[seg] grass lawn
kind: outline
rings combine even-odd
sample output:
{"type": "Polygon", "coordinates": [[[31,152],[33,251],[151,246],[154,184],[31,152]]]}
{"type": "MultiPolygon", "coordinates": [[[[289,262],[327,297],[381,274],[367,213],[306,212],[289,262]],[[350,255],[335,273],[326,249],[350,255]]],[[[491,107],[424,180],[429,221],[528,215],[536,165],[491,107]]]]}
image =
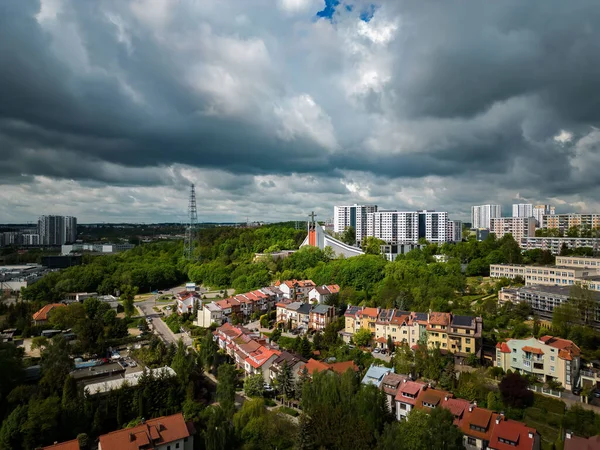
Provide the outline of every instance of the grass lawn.
{"type": "Polygon", "coordinates": [[[287,406],[282,406],[278,408],[277,407],[277,411],[287,414],[293,417],[297,417],[299,414],[299,412],[292,408],[286,407],[287,406]]]}
{"type": "Polygon", "coordinates": [[[460,298],[463,300],[465,300],[470,302],[482,299],[485,295],[478,294],[476,295],[465,295],[460,298]]]}

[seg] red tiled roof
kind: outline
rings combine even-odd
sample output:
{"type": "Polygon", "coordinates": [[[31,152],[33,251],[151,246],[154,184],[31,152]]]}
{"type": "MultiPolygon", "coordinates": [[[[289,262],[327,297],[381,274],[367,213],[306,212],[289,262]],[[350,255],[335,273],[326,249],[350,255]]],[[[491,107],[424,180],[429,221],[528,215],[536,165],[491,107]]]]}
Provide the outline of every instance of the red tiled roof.
{"type": "Polygon", "coordinates": [[[426,386],[425,384],[411,381],[406,382],[401,384],[396,395],[395,400],[413,405],[415,405],[416,401],[417,394],[426,386]],[[409,398],[402,395],[404,393],[414,396],[416,398],[409,398]]]}
{"type": "Polygon", "coordinates": [[[279,356],[279,352],[275,350],[269,349],[263,346],[259,348],[250,354],[250,355],[245,361],[249,363],[253,367],[256,369],[260,368],[265,362],[275,355],[279,356]]]}
{"type": "Polygon", "coordinates": [[[465,435],[484,440],[490,440],[494,427],[497,414],[489,410],[473,406],[470,412],[471,406],[470,406],[464,411],[462,420],[460,423],[459,427],[465,435]],[[482,428],[486,431],[472,430],[471,425],[482,428]]]}
{"type": "Polygon", "coordinates": [[[49,314],[53,308],[65,307],[67,305],[60,303],[52,303],[54,304],[49,304],[44,306],[40,310],[33,314],[33,320],[38,321],[43,321],[48,320],[49,314]]]}
{"type": "Polygon", "coordinates": [[[149,420],[145,423],[132,428],[117,431],[100,436],[100,444],[103,449],[138,450],[142,447],[150,445],[153,448],[191,436],[182,414],[179,413],[174,415],[162,417],[155,419],[149,420]]]}
{"type": "Polygon", "coordinates": [[[572,360],[574,356],[579,356],[581,352],[579,347],[570,340],[555,337],[546,335],[539,339],[546,344],[555,348],[559,349],[559,358],[567,360],[572,360]]]}
{"type": "Polygon", "coordinates": [[[498,343],[496,344],[496,348],[501,349],[499,350],[503,353],[511,353],[511,351],[509,347],[506,343],[507,342],[501,342],[503,343],[498,343]]]}
{"type": "Polygon", "coordinates": [[[539,354],[543,355],[544,353],[541,349],[529,346],[524,346],[522,349],[522,351],[530,353],[539,354]]]}
{"type": "Polygon", "coordinates": [[[326,364],[312,358],[310,359],[309,359],[305,366],[306,369],[309,375],[313,375],[317,371],[321,372],[325,371],[330,370],[330,367],[326,364]]]}
{"type": "Polygon", "coordinates": [[[564,445],[564,450],[600,450],[600,435],[593,436],[587,439],[579,436],[571,435],[571,438],[565,438],[564,445]]]}
{"type": "Polygon", "coordinates": [[[386,343],[387,341],[388,340],[384,337],[382,336],[378,338],[377,337],[376,342],[382,343],[386,343]]]}
{"type": "Polygon", "coordinates": [[[500,422],[494,426],[490,441],[489,447],[499,450],[517,449],[528,450],[532,449],[535,442],[535,436],[537,433],[535,429],[528,427],[523,423],[512,420],[500,420],[500,422]],[[500,441],[500,439],[508,440],[513,442],[517,445],[511,445],[500,441]],[[531,433],[533,437],[529,437],[529,433],[531,433]]]}
{"type": "Polygon", "coordinates": [[[453,396],[449,392],[433,389],[422,389],[419,394],[416,400],[415,408],[420,409],[424,409],[427,411],[431,408],[423,404],[425,403],[433,405],[435,407],[442,403],[447,396],[453,396]]]}
{"type": "Polygon", "coordinates": [[[464,399],[452,398],[448,398],[443,401],[441,406],[449,410],[455,418],[455,425],[458,425],[460,421],[463,417],[465,411],[467,411],[470,405],[470,402],[464,399]]]}
{"type": "Polygon", "coordinates": [[[347,361],[345,362],[339,362],[330,364],[329,367],[334,371],[340,374],[341,374],[345,373],[348,369],[352,369],[354,372],[358,372],[359,368],[355,365],[353,361],[347,361]]]}
{"type": "Polygon", "coordinates": [[[331,294],[334,294],[339,293],[340,289],[340,287],[336,284],[332,285],[327,285],[327,288],[331,294]]]}
{"type": "Polygon", "coordinates": [[[73,439],[75,440],[72,440],[44,447],[40,450],[80,450],[80,447],[77,439],[73,439]]]}

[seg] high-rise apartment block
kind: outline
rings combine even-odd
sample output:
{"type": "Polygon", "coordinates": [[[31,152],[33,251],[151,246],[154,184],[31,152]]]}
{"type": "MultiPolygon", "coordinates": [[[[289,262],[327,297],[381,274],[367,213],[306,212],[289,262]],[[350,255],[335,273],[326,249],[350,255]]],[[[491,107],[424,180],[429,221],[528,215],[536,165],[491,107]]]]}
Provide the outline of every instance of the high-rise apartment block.
{"type": "Polygon", "coordinates": [[[522,204],[513,204],[512,207],[512,217],[533,217],[533,206],[534,205],[530,204],[520,203],[522,204]]]}
{"type": "Polygon", "coordinates": [[[383,210],[368,214],[367,225],[367,236],[372,236],[382,240],[389,244],[401,242],[412,243],[416,243],[419,238],[419,224],[418,213],[413,211],[408,212],[404,212],[389,210],[383,210]]]}
{"type": "Polygon", "coordinates": [[[77,221],[75,217],[65,216],[41,216],[38,221],[38,225],[39,245],[62,245],[68,243],[72,243],[76,241],[77,233],[77,221]]]}
{"type": "Polygon", "coordinates": [[[548,205],[535,205],[533,209],[533,216],[536,220],[537,224],[536,224],[538,228],[544,228],[544,216],[549,215],[555,215],[555,207],[548,205]]]}
{"type": "Polygon", "coordinates": [[[356,243],[359,247],[362,241],[367,235],[367,220],[368,214],[373,213],[377,211],[377,205],[358,205],[356,204],[352,206],[334,206],[334,232],[341,233],[351,226],[355,228],[356,234],[356,243]]]}
{"type": "Polygon", "coordinates": [[[531,237],[535,236],[535,226],[536,222],[534,217],[500,217],[491,219],[490,224],[490,232],[495,234],[498,239],[507,234],[512,234],[513,238],[518,242],[523,238],[531,237]]]}
{"type": "Polygon", "coordinates": [[[485,228],[490,228],[490,219],[498,217],[501,217],[502,213],[501,205],[496,205],[489,204],[485,205],[472,206],[471,211],[471,216],[472,228],[476,229],[485,228]]]}
{"type": "Polygon", "coordinates": [[[368,214],[366,235],[375,237],[384,241],[389,244],[404,243],[417,243],[420,238],[425,238],[428,242],[439,243],[447,242],[451,240],[448,234],[448,212],[443,212],[429,211],[425,210],[421,211],[406,211],[383,210],[368,214]]]}
{"type": "Polygon", "coordinates": [[[447,225],[447,238],[449,242],[458,242],[462,241],[462,221],[456,220],[448,220],[447,225]]]}

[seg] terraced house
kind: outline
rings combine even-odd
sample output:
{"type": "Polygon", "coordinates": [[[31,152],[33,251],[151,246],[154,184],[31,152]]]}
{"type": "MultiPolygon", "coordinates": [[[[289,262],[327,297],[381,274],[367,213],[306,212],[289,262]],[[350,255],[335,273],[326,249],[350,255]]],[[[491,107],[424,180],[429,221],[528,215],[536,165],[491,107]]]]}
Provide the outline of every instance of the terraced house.
{"type": "Polygon", "coordinates": [[[438,345],[441,350],[451,352],[458,356],[466,357],[470,354],[481,355],[483,318],[478,317],[454,315],[450,313],[431,312],[427,313],[409,312],[392,309],[366,308],[349,306],[345,314],[345,328],[340,334],[346,342],[361,328],[369,329],[372,333],[375,345],[380,348],[386,348],[388,339],[391,338],[395,345],[407,344],[414,348],[419,342],[426,342],[429,348],[434,348],[438,345]]]}
{"type": "Polygon", "coordinates": [[[544,336],[538,340],[534,337],[523,339],[509,339],[496,345],[496,358],[494,365],[506,371],[510,369],[523,374],[530,374],[536,376],[541,383],[553,380],[560,382],[567,390],[580,385],[580,348],[571,341],[551,336],[544,336]]]}

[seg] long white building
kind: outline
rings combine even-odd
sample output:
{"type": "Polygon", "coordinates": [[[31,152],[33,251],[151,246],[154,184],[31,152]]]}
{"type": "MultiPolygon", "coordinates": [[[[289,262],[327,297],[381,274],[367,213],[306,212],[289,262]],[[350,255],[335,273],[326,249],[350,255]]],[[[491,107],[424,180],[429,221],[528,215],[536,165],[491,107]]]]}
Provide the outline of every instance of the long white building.
{"type": "Polygon", "coordinates": [[[533,205],[531,204],[519,203],[521,204],[513,204],[512,207],[512,217],[533,217],[533,205]]]}
{"type": "Polygon", "coordinates": [[[471,211],[471,216],[472,228],[476,229],[485,228],[490,228],[490,219],[492,218],[501,217],[502,213],[501,205],[488,204],[482,205],[472,206],[471,211]]]}
{"type": "Polygon", "coordinates": [[[462,221],[456,220],[448,220],[447,225],[447,238],[449,242],[458,242],[462,241],[462,221]]]}
{"type": "Polygon", "coordinates": [[[362,241],[367,235],[367,226],[368,214],[376,212],[378,208],[377,205],[358,205],[357,204],[350,206],[334,206],[334,232],[341,233],[351,226],[355,228],[356,234],[356,245],[359,247],[362,241]]]}
{"type": "MultiPolygon", "coordinates": [[[[425,238],[428,242],[437,243],[442,243],[454,240],[456,235],[455,231],[455,224],[449,225],[448,216],[447,212],[430,211],[426,210],[420,211],[407,211],[382,210],[368,214],[366,235],[375,237],[384,241],[388,244],[407,243],[417,243],[420,238],[425,238]]],[[[460,237],[462,240],[462,223],[457,227],[460,231],[460,237]]]]}

